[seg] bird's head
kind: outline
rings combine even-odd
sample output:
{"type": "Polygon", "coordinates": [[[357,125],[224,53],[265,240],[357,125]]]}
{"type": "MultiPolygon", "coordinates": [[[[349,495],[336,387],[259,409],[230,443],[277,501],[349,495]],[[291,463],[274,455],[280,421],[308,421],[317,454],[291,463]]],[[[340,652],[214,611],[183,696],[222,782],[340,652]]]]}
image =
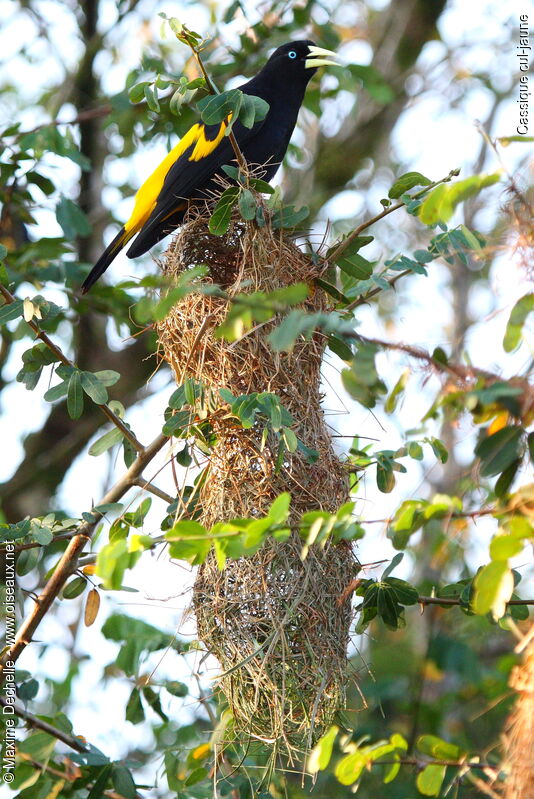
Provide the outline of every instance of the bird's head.
{"type": "Polygon", "coordinates": [[[317,46],[310,40],[296,40],[283,45],[274,51],[262,71],[273,74],[278,73],[284,80],[292,82],[299,79],[307,83],[319,66],[330,65],[339,65],[339,58],[335,52],[317,46]]]}

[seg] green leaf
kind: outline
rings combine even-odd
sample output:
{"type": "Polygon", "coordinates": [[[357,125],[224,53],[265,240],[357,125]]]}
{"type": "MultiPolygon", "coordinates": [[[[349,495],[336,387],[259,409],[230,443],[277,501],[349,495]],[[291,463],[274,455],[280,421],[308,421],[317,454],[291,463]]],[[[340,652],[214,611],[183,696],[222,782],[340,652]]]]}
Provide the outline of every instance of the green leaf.
{"type": "Polygon", "coordinates": [[[183,449],[178,452],[175,457],[176,462],[180,464],[182,467],[186,468],[192,464],[193,459],[190,453],[189,448],[186,443],[183,449]]]}
{"type": "Polygon", "coordinates": [[[147,103],[149,109],[157,113],[161,112],[160,111],[160,106],[156,89],[152,87],[151,83],[146,83],[143,88],[143,93],[147,103]]]}
{"type": "Polygon", "coordinates": [[[240,192],[238,204],[240,213],[243,218],[244,219],[249,221],[254,219],[256,215],[256,203],[253,193],[248,189],[244,189],[240,192]]]}
{"type": "Polygon", "coordinates": [[[402,609],[398,604],[392,591],[387,587],[379,586],[377,597],[377,606],[378,614],[389,628],[394,630],[399,628],[400,624],[400,616],[402,609]]]}
{"type": "Polygon", "coordinates": [[[134,780],[129,770],[126,766],[118,764],[114,764],[112,768],[112,784],[116,791],[125,799],[136,799],[137,794],[134,780]]]}
{"type": "Polygon", "coordinates": [[[416,779],[416,784],[419,792],[425,796],[437,796],[440,792],[443,781],[445,777],[446,769],[446,765],[428,764],[418,775],[416,779]]]}
{"type": "Polygon", "coordinates": [[[408,455],[412,458],[419,461],[423,459],[423,450],[421,446],[418,442],[412,441],[407,444],[408,455]]]}
{"type": "Polygon", "coordinates": [[[473,609],[478,615],[483,615],[491,611],[493,617],[497,620],[505,615],[507,602],[511,597],[514,587],[514,578],[506,560],[494,560],[479,571],[474,580],[475,592],[473,603],[473,609]]]}
{"type": "Polygon", "coordinates": [[[404,553],[397,553],[392,559],[388,567],[384,571],[382,575],[381,580],[385,580],[402,561],[404,557],[404,553]]]}
{"type": "Polygon", "coordinates": [[[390,493],[393,489],[395,485],[395,479],[392,468],[384,462],[380,463],[377,463],[376,480],[377,486],[382,493],[390,493]]]}
{"type": "Polygon", "coordinates": [[[387,399],[384,405],[384,410],[389,414],[393,413],[397,406],[400,397],[404,392],[410,373],[410,369],[405,369],[402,373],[387,399]]]}
{"type": "Polygon", "coordinates": [[[198,107],[201,113],[201,117],[203,122],[208,125],[212,125],[223,122],[231,113],[237,119],[243,100],[243,94],[238,88],[215,95],[209,95],[201,99],[198,103],[198,107]]]}
{"type": "Polygon", "coordinates": [[[502,175],[500,171],[492,174],[482,175],[475,175],[452,184],[441,184],[431,191],[424,200],[419,210],[419,218],[425,225],[434,225],[448,222],[458,204],[477,194],[484,188],[500,181],[502,175]]]}
{"type": "Polygon", "coordinates": [[[72,240],[79,236],[88,236],[91,232],[92,228],[88,218],[84,211],[72,201],[62,196],[56,208],[56,217],[59,224],[63,230],[65,236],[68,240],[72,240]]]}
{"type": "Polygon", "coordinates": [[[497,497],[500,498],[504,497],[508,492],[522,464],[522,459],[520,458],[514,461],[501,473],[494,486],[494,492],[497,497]]]}
{"type": "Polygon", "coordinates": [[[335,769],[335,776],[342,785],[350,785],[358,781],[367,763],[367,758],[360,752],[358,751],[341,759],[338,763],[335,769]]]}
{"type": "Polygon", "coordinates": [[[123,439],[123,433],[117,428],[115,427],[96,440],[89,449],[89,455],[94,456],[98,456],[106,451],[116,444],[120,443],[123,439]]]}
{"type": "Polygon", "coordinates": [[[260,193],[272,194],[276,191],[269,183],[261,179],[257,178],[249,178],[249,182],[252,188],[253,188],[260,193]]]}
{"type": "Polygon", "coordinates": [[[518,347],[521,341],[523,327],[528,315],[534,311],[534,293],[529,293],[520,298],[513,308],[508,321],[503,341],[503,347],[506,352],[511,352],[518,347]]]}
{"type": "Polygon", "coordinates": [[[230,224],[232,214],[232,210],[238,200],[239,192],[239,187],[229,187],[221,195],[209,220],[209,231],[214,235],[220,236],[226,233],[230,224]]]}
{"type": "Polygon", "coordinates": [[[333,725],[329,729],[320,739],[310,753],[308,760],[308,772],[314,774],[325,769],[328,765],[332,756],[333,746],[339,730],[337,726],[333,725]]]}
{"type": "Polygon", "coordinates": [[[297,209],[293,206],[284,206],[281,208],[276,210],[272,216],[271,225],[273,229],[290,229],[295,227],[309,215],[309,208],[305,207],[297,209]]]}
{"type": "Polygon", "coordinates": [[[128,94],[129,98],[132,103],[137,103],[141,102],[144,98],[144,92],[145,86],[150,85],[148,81],[143,81],[132,86],[129,90],[128,94]]]}
{"type": "Polygon", "coordinates": [[[82,371],[80,374],[81,385],[86,394],[98,405],[102,405],[106,403],[108,399],[108,395],[105,387],[102,381],[100,381],[96,375],[90,372],[82,371]]]}
{"type": "Polygon", "coordinates": [[[176,435],[178,438],[183,432],[188,430],[191,425],[192,418],[192,414],[190,410],[186,410],[182,411],[178,411],[168,418],[162,429],[163,434],[169,436],[176,435]]]}
{"type": "Polygon", "coordinates": [[[172,695],[178,697],[184,697],[188,695],[189,691],[188,686],[184,683],[178,681],[172,680],[174,681],[168,681],[164,683],[165,689],[172,695]]]}
{"type": "Polygon", "coordinates": [[[404,174],[395,181],[388,193],[388,197],[391,199],[396,199],[413,187],[418,186],[426,186],[430,185],[432,181],[420,173],[418,172],[409,172],[404,174]]]}
{"type": "Polygon", "coordinates": [[[18,554],[16,567],[16,571],[19,576],[24,576],[33,570],[39,562],[41,551],[37,548],[33,548],[31,549],[23,550],[18,554]]]}
{"type": "Polygon", "coordinates": [[[141,723],[145,719],[145,715],[141,699],[141,695],[138,688],[134,688],[131,693],[126,706],[125,719],[133,724],[141,723]]]}
{"type": "Polygon", "coordinates": [[[95,506],[93,508],[94,511],[102,514],[118,512],[122,511],[123,507],[123,503],[117,502],[110,502],[108,503],[102,503],[95,506]]]}
{"type": "Polygon", "coordinates": [[[371,277],[373,270],[373,264],[357,253],[355,253],[349,256],[341,255],[336,262],[340,269],[351,276],[359,280],[366,280],[371,277]]]}
{"type": "Polygon", "coordinates": [[[243,93],[241,107],[239,111],[239,120],[246,128],[251,129],[255,123],[264,119],[269,111],[269,104],[261,98],[243,93]]]}
{"type": "Polygon", "coordinates": [[[25,702],[30,701],[35,698],[38,693],[39,689],[39,684],[37,680],[32,678],[19,684],[17,688],[17,692],[18,698],[25,702]]]}
{"type": "Polygon", "coordinates": [[[67,393],[67,407],[68,413],[71,419],[78,419],[82,414],[84,405],[83,396],[83,392],[81,384],[80,374],[79,370],[75,370],[69,379],[67,393]]]}
{"type": "Polygon", "coordinates": [[[495,536],[490,543],[490,556],[493,561],[506,560],[520,553],[523,549],[524,545],[522,540],[512,535],[508,535],[504,534],[495,536]]]}
{"type": "Polygon", "coordinates": [[[66,585],[63,589],[62,594],[65,599],[73,599],[80,595],[84,591],[87,586],[87,582],[85,578],[81,577],[76,577],[66,585]]]}
{"type": "Polygon", "coordinates": [[[103,584],[104,588],[114,590],[120,589],[125,571],[129,563],[128,543],[122,538],[110,542],[99,551],[96,564],[96,574],[103,579],[103,584]]]}
{"type": "Polygon", "coordinates": [[[0,326],[20,317],[23,315],[23,307],[24,305],[23,300],[17,299],[11,303],[7,303],[0,307],[0,326]]]}
{"type": "Polygon", "coordinates": [[[113,370],[108,369],[94,372],[95,377],[106,387],[114,385],[120,378],[120,373],[113,370]]]}
{"type": "Polygon", "coordinates": [[[337,287],[330,283],[320,278],[316,278],[315,281],[316,285],[323,289],[326,293],[338,302],[344,305],[348,304],[349,300],[337,287]]]}
{"type": "Polygon", "coordinates": [[[211,540],[207,531],[202,525],[194,521],[187,520],[178,522],[165,534],[165,538],[170,542],[169,553],[171,557],[188,561],[192,565],[199,565],[204,561],[211,547],[211,540]]]}
{"type": "Polygon", "coordinates": [[[285,522],[288,517],[291,498],[291,494],[288,492],[284,492],[277,497],[272,503],[268,513],[269,519],[275,524],[281,524],[285,522]]]}
{"type": "Polygon", "coordinates": [[[436,457],[440,460],[441,463],[446,463],[448,459],[449,454],[447,449],[441,440],[431,436],[428,440],[436,457]]]}
{"type": "Polygon", "coordinates": [[[466,754],[465,750],[454,744],[452,744],[434,735],[422,735],[417,740],[417,748],[423,753],[436,759],[447,760],[460,761],[466,754]]]}
{"type": "Polygon", "coordinates": [[[295,452],[297,448],[298,444],[298,440],[295,434],[291,429],[287,427],[283,427],[281,431],[281,435],[283,440],[286,447],[289,452],[295,452]]]}
{"type": "Polygon", "coordinates": [[[386,581],[389,586],[393,589],[396,600],[400,605],[408,606],[417,604],[419,598],[419,594],[416,588],[406,581],[396,578],[388,577],[386,581]]]}
{"type": "Polygon", "coordinates": [[[480,473],[484,477],[489,477],[500,473],[513,463],[519,456],[523,431],[522,427],[516,426],[507,426],[491,435],[486,437],[478,443],[475,449],[475,454],[479,457],[482,462],[480,473]]]}

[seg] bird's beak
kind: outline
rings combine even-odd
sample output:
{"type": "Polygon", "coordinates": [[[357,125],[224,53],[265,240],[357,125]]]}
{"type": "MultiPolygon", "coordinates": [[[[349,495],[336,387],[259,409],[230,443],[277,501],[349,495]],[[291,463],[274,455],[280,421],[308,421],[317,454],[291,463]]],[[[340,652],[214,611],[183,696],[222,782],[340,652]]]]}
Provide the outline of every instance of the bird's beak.
{"type": "Polygon", "coordinates": [[[333,51],[313,45],[308,45],[309,55],[305,62],[305,68],[315,68],[328,65],[339,66],[340,64],[339,56],[333,51]]]}

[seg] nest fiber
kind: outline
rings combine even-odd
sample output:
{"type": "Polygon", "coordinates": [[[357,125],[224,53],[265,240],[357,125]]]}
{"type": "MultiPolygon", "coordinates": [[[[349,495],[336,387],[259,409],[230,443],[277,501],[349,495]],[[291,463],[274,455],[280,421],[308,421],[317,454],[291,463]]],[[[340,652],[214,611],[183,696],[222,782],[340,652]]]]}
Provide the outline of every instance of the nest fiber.
{"type": "MultiPolygon", "coordinates": [[[[340,594],[355,575],[355,558],[346,542],[311,548],[306,560],[301,559],[301,540],[295,531],[286,542],[271,540],[253,557],[230,561],[222,572],[211,555],[199,570],[194,591],[194,603],[200,638],[222,666],[220,684],[233,714],[233,731],[237,737],[249,737],[276,745],[279,751],[305,750],[324,730],[344,703],[349,626],[351,620],[350,601],[339,602],[340,594]]],[[[337,510],[349,497],[346,466],[335,456],[321,407],[320,368],[324,345],[322,334],[298,341],[290,353],[273,353],[266,338],[276,321],[257,326],[231,344],[213,334],[228,312],[229,299],[193,292],[177,303],[157,328],[161,348],[180,385],[190,377],[214,389],[227,388],[236,396],[265,391],[277,394],[295,421],[292,428],[298,439],[319,455],[313,464],[303,451],[286,452],[280,466],[277,437],[271,432],[263,442],[261,426],[244,429],[223,404],[209,415],[217,441],[209,457],[207,476],[200,490],[201,523],[209,527],[228,518],[264,516],[273,500],[284,490],[292,495],[290,524],[294,527],[303,512],[314,509],[337,510]]],[[[199,263],[208,266],[208,281],[222,286],[229,297],[242,292],[270,291],[301,281],[311,286],[305,307],[309,312],[328,309],[327,295],[312,286],[319,268],[285,236],[267,226],[260,228],[235,218],[228,234],[219,238],[208,233],[206,217],[198,211],[185,223],[167,254],[164,270],[174,276],[199,263]]]]}
{"type": "Polygon", "coordinates": [[[513,668],[509,680],[510,687],[517,693],[516,703],[507,723],[507,732],[504,737],[505,753],[505,759],[504,763],[507,774],[503,791],[504,799],[526,799],[534,796],[534,638],[531,638],[526,650],[523,663],[513,668]]]}

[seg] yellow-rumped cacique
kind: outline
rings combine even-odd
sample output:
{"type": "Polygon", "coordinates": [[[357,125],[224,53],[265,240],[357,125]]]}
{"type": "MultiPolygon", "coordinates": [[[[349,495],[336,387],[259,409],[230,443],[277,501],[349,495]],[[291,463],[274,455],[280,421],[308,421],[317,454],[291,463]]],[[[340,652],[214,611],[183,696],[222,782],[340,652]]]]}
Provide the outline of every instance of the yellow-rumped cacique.
{"type": "MultiPolygon", "coordinates": [[[[216,176],[226,176],[221,167],[235,162],[235,154],[226,132],[227,120],[217,124],[209,125],[200,122],[193,125],[139,189],[136,195],[131,216],[105,250],[82,285],[82,293],[86,293],[104,272],[119,252],[133,237],[138,235],[126,253],[129,258],[139,257],[181,224],[189,204],[219,190],[216,176]]],[[[267,181],[272,179],[285,156],[309,80],[320,66],[336,63],[336,53],[317,46],[310,40],[292,41],[276,49],[259,73],[255,77],[238,87],[245,94],[259,97],[268,103],[269,109],[264,119],[256,122],[248,130],[238,119],[233,126],[233,132],[243,156],[249,165],[263,165],[262,178],[267,181]]]]}

